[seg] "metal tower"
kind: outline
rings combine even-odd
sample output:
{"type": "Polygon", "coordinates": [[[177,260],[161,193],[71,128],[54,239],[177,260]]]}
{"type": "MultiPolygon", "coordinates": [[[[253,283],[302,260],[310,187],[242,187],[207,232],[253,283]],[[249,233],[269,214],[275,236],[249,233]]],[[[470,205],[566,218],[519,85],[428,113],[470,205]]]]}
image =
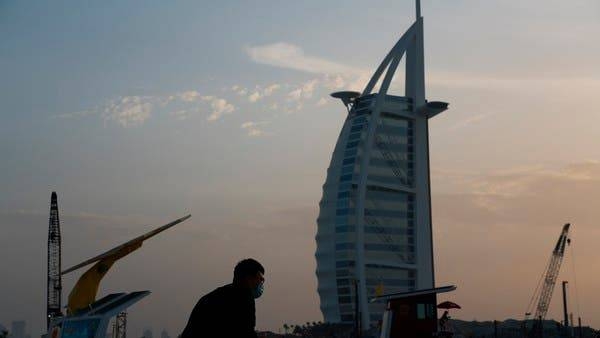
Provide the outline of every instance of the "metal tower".
{"type": "Polygon", "coordinates": [[[47,261],[48,265],[47,276],[47,326],[49,329],[52,318],[62,316],[61,309],[61,292],[62,288],[61,283],[61,244],[60,225],[56,192],[52,192],[49,220],[48,239],[48,250],[47,261]]]}
{"type": "Polygon", "coordinates": [[[113,330],[113,338],[126,338],[127,317],[127,313],[124,311],[118,314],[115,319],[113,330]]]}
{"type": "Polygon", "coordinates": [[[544,273],[534,292],[534,294],[530,301],[525,317],[525,321],[527,321],[532,312],[532,306],[536,303],[535,313],[534,317],[535,321],[529,336],[542,336],[543,325],[543,321],[545,318],[552,298],[553,292],[563,259],[566,246],[570,244],[570,240],[568,236],[569,232],[570,224],[566,223],[563,227],[551,255],[550,260],[544,273]]]}

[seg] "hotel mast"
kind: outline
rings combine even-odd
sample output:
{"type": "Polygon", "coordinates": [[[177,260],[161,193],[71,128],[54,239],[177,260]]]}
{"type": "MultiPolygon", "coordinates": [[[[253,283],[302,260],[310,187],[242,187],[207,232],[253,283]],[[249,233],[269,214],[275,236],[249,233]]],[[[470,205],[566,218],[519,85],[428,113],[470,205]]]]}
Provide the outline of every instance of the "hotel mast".
{"type": "Polygon", "coordinates": [[[323,189],[318,224],[316,257],[317,263],[318,292],[325,321],[352,323],[358,312],[364,329],[382,319],[384,304],[368,302],[376,294],[433,288],[435,286],[431,218],[428,120],[447,109],[447,102],[428,102],[425,97],[423,37],[423,18],[420,12],[420,1],[416,0],[416,20],[385,57],[362,92],[339,92],[331,95],[341,99],[348,109],[348,114],[335,147],[323,189]],[[405,96],[388,95],[391,81],[403,57],[405,57],[405,96]]]}

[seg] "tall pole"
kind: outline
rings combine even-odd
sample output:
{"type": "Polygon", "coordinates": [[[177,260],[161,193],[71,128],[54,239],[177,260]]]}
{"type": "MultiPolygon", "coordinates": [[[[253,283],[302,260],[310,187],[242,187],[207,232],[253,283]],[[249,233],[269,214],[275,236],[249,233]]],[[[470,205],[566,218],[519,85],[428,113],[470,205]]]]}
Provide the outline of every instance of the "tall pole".
{"type": "Polygon", "coordinates": [[[567,295],[566,286],[568,282],[566,281],[562,281],[562,286],[563,302],[563,306],[564,322],[565,332],[568,332],[569,324],[568,312],[567,305],[567,295]]]}
{"type": "Polygon", "coordinates": [[[494,327],[494,338],[498,338],[498,321],[496,320],[493,321],[494,327]]]}
{"type": "Polygon", "coordinates": [[[49,220],[48,237],[47,268],[47,328],[50,328],[52,318],[61,316],[61,293],[62,289],[61,276],[61,242],[60,225],[58,209],[57,196],[56,192],[52,192],[51,196],[51,200],[49,220]]]}
{"type": "Polygon", "coordinates": [[[355,336],[356,338],[360,338],[361,336],[361,327],[360,323],[361,323],[360,315],[361,315],[359,307],[360,302],[359,301],[359,291],[358,287],[359,283],[357,279],[354,280],[355,300],[355,330],[355,336]]]}

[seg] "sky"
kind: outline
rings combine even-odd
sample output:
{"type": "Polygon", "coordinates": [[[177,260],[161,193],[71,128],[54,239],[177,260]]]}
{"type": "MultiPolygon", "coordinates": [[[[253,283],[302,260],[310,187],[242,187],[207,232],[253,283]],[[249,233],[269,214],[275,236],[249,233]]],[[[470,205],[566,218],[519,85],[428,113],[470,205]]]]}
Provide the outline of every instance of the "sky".
{"type": "MultiPolygon", "coordinates": [[[[172,1],[108,1],[87,3],[74,1],[30,2],[0,1],[0,192],[1,235],[0,240],[0,323],[9,328],[11,320],[26,319],[31,335],[41,334],[45,322],[46,240],[50,191],[58,192],[63,240],[63,267],[67,267],[190,212],[193,218],[145,243],[142,248],[116,264],[101,285],[100,295],[118,291],[151,290],[152,294],[130,309],[128,323],[131,334],[140,335],[145,327],[178,335],[198,297],[231,280],[233,265],[242,258],[255,257],[266,267],[265,295],[257,302],[257,329],[278,331],[282,325],[322,320],[316,288],[314,252],[318,204],[332,150],[344,120],[345,108],[327,94],[340,90],[361,90],[383,57],[414,20],[413,1],[172,1]]],[[[444,297],[463,306],[452,314],[455,318],[485,320],[522,317],[564,222],[572,222],[571,243],[558,280],[570,280],[571,309],[588,325],[600,328],[597,246],[600,191],[600,112],[596,104],[600,86],[600,3],[593,0],[499,1],[423,1],[427,99],[450,102],[449,110],[429,122],[436,285],[457,284],[458,290],[444,297]]],[[[561,311],[557,290],[548,317],[560,319],[561,311]]],[[[65,300],[78,275],[74,273],[64,277],[65,300]]],[[[402,93],[402,81],[395,81],[391,92],[402,93]]]]}

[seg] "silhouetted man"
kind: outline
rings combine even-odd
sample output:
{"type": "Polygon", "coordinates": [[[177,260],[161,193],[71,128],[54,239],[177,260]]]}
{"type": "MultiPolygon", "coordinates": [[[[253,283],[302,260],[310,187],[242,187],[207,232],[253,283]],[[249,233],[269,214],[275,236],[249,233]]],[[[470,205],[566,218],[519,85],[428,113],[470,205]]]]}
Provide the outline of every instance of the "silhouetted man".
{"type": "Polygon", "coordinates": [[[264,282],[264,268],[259,262],[253,259],[244,259],[235,265],[233,283],[220,287],[201,298],[193,309],[187,324],[180,338],[213,338],[217,337],[256,338],[255,325],[255,299],[262,295],[264,282]]]}

